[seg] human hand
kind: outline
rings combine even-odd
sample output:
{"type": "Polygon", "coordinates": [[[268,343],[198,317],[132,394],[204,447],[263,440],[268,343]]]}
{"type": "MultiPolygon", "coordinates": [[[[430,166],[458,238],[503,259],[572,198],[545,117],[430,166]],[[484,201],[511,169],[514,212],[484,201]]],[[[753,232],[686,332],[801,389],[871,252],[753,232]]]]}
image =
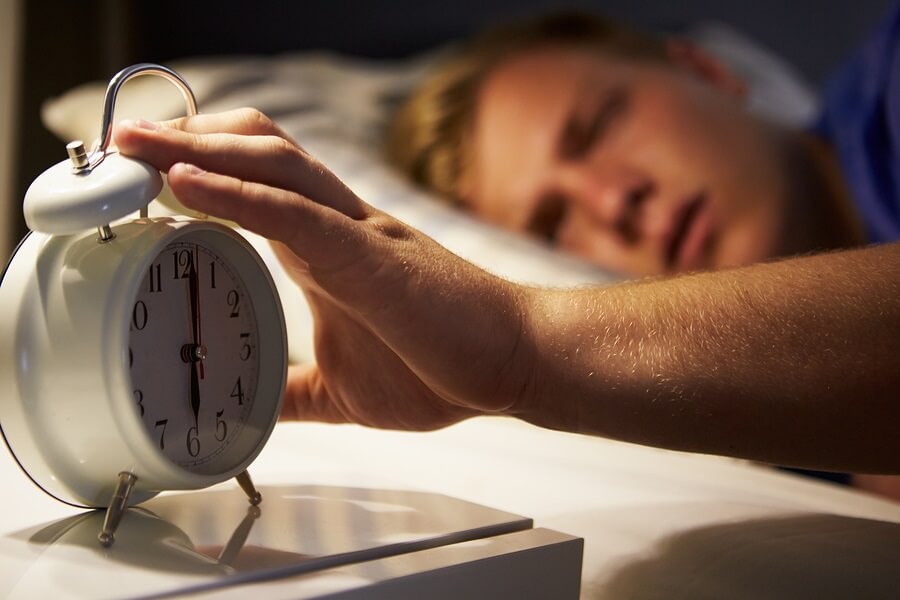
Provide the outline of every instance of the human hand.
{"type": "Polygon", "coordinates": [[[365,203],[264,115],[251,109],[188,117],[159,124],[122,122],[114,134],[120,152],[143,160],[168,173],[169,186],[184,206],[232,221],[270,239],[291,277],[303,287],[315,319],[316,364],[291,368],[283,417],[338,422],[355,422],[376,427],[421,430],[441,427],[477,414],[514,414],[528,396],[530,349],[525,342],[523,308],[527,290],[490,275],[446,251],[423,235],[365,203]]]}

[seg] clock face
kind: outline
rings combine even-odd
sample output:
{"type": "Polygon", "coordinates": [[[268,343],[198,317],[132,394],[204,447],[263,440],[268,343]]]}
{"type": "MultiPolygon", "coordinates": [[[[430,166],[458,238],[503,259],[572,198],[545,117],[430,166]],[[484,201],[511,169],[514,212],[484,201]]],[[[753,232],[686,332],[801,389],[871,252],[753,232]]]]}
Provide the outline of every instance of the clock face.
{"type": "Polygon", "coordinates": [[[257,316],[247,287],[235,268],[222,253],[204,239],[185,236],[166,246],[150,264],[132,306],[129,339],[129,363],[134,405],[152,442],[169,460],[190,471],[209,472],[216,459],[234,444],[248,424],[260,370],[257,316]]]}

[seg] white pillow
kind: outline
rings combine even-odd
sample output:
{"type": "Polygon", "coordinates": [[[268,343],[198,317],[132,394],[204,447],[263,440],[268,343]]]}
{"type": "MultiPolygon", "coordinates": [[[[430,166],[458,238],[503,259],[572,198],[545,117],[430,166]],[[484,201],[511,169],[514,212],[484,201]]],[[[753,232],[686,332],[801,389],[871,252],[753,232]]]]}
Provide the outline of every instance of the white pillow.
{"type": "Polygon", "coordinates": [[[776,55],[751,40],[736,30],[716,22],[704,22],[692,27],[687,34],[688,38],[719,59],[747,83],[748,90],[747,107],[751,111],[788,126],[799,127],[808,126],[819,112],[819,100],[799,72],[776,55]]]}

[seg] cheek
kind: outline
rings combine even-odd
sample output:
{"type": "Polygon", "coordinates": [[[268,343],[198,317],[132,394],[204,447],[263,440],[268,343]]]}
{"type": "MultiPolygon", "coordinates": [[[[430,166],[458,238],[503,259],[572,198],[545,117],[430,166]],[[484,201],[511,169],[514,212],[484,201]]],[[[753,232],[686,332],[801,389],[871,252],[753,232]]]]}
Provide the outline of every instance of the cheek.
{"type": "Polygon", "coordinates": [[[716,92],[697,89],[686,83],[674,90],[669,88],[648,90],[635,101],[634,111],[621,144],[646,168],[664,178],[676,181],[685,181],[686,185],[703,185],[709,180],[724,176],[743,136],[740,132],[740,116],[732,100],[718,97],[716,92]]]}

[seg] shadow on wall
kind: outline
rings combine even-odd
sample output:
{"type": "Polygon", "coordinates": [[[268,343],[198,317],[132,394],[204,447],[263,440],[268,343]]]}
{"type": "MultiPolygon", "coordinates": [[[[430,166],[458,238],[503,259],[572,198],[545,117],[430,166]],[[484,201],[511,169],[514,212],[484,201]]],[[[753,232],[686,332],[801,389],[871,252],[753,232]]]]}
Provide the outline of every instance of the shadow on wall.
{"type": "Polygon", "coordinates": [[[900,524],[832,515],[806,515],[795,517],[760,519],[696,529],[670,537],[661,543],[652,558],[628,564],[602,586],[589,595],[593,598],[668,599],[794,599],[798,598],[839,599],[895,598],[900,592],[900,524]]]}

